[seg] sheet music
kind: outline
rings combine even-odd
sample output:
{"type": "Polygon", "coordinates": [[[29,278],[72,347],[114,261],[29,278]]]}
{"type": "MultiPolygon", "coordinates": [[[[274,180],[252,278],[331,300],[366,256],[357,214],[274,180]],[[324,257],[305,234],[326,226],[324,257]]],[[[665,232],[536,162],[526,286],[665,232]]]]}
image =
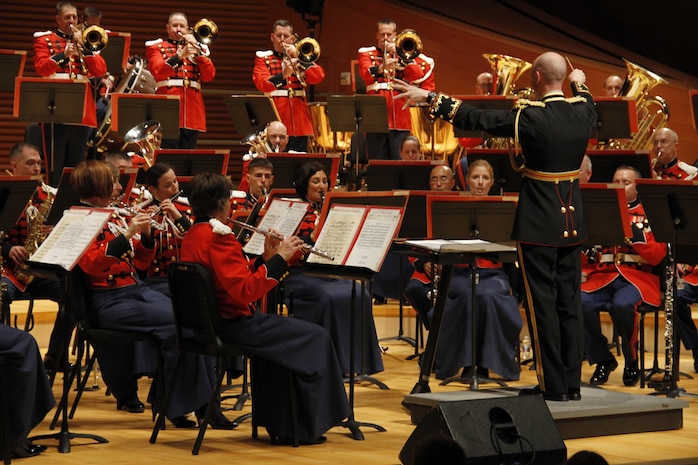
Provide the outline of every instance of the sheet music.
{"type": "MultiPolygon", "coordinates": [[[[305,215],[308,208],[308,203],[304,202],[276,199],[270,203],[261,221],[258,226],[258,229],[265,231],[272,229],[276,230],[284,236],[294,235],[305,215]]],[[[264,251],[264,247],[265,235],[255,232],[250,239],[244,248],[245,252],[252,255],[262,255],[264,251]]]]}
{"type": "Polygon", "coordinates": [[[364,267],[368,268],[374,271],[378,271],[380,266],[395,235],[401,218],[401,210],[396,208],[389,209],[385,208],[375,209],[369,210],[356,242],[345,264],[349,266],[364,267]]]}
{"type": "Polygon", "coordinates": [[[311,253],[307,260],[310,263],[342,264],[352,244],[354,238],[361,224],[365,211],[365,207],[333,206],[328,214],[322,230],[315,244],[316,248],[327,252],[335,258],[334,262],[311,253]]]}
{"type": "Polygon", "coordinates": [[[411,240],[405,241],[405,244],[434,252],[456,253],[471,252],[479,253],[492,252],[508,252],[515,251],[516,247],[486,241],[479,239],[465,239],[457,240],[434,239],[430,240],[411,240]]]}
{"type": "Polygon", "coordinates": [[[112,210],[74,207],[65,211],[61,219],[38,249],[31,257],[31,261],[62,266],[66,271],[71,269],[104,226],[111,216],[112,210]]]}

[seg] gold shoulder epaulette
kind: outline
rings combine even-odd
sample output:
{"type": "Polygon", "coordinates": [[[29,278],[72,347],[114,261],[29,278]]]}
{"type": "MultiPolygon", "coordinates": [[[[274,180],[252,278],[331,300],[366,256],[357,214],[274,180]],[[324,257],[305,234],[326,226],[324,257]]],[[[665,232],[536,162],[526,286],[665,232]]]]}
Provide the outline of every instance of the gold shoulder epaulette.
{"type": "Polygon", "coordinates": [[[515,109],[525,108],[529,106],[544,107],[546,106],[544,102],[540,101],[525,99],[518,99],[515,104],[515,109]]]}
{"type": "Polygon", "coordinates": [[[570,97],[565,99],[566,102],[571,103],[583,103],[587,102],[587,99],[585,97],[579,96],[573,96],[575,97],[570,97]]]}

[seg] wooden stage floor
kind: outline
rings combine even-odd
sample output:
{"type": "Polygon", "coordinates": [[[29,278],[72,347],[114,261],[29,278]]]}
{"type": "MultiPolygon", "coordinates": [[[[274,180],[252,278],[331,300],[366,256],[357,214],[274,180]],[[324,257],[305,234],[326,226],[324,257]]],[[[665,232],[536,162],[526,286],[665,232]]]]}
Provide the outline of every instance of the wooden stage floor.
{"type": "MultiPolygon", "coordinates": [[[[266,434],[260,429],[260,439],[252,440],[250,424],[246,422],[233,431],[207,430],[199,456],[192,456],[191,451],[197,431],[169,428],[161,432],[156,445],[148,442],[152,426],[150,410],[142,414],[131,414],[115,410],[115,399],[106,396],[103,383],[100,390],[85,393],[75,416],[69,423],[70,432],[99,434],[109,440],[109,444],[97,444],[90,440],[72,439],[70,453],[62,454],[57,451],[57,440],[40,440],[50,448],[38,457],[23,459],[16,463],[47,464],[146,464],[233,463],[258,465],[276,463],[299,464],[345,464],[388,465],[399,464],[398,453],[415,427],[410,420],[410,412],[400,404],[417,381],[418,366],[416,361],[405,359],[415,351],[406,343],[393,340],[381,343],[388,348],[383,357],[386,370],[375,377],[389,386],[391,390],[381,390],[374,385],[365,383],[356,386],[356,421],[377,423],[387,429],[386,433],[363,427],[364,441],[353,440],[346,429],[337,427],[327,433],[328,440],[325,444],[296,448],[270,445],[266,434]]],[[[683,410],[684,427],[678,430],[629,434],[565,440],[569,455],[587,449],[602,453],[611,464],[642,464],[675,465],[698,464],[698,398],[682,396],[691,405],[683,410]]],[[[622,387],[622,356],[619,369],[613,372],[605,389],[636,394],[648,394],[655,390],[622,387]]],[[[433,392],[450,392],[466,390],[467,386],[454,383],[441,387],[433,377],[430,386],[433,392]]],[[[525,366],[520,381],[508,384],[513,387],[528,386],[536,383],[535,374],[525,366]]],[[[698,393],[698,379],[680,379],[678,385],[690,393],[698,393]]],[[[33,435],[51,433],[47,426],[53,415],[53,411],[34,431],[33,435]]],[[[681,370],[693,374],[691,356],[681,354],[681,370]]],[[[140,385],[141,399],[145,398],[150,381],[142,380],[140,385]]],[[[241,412],[227,412],[230,419],[249,411],[249,402],[241,412]]],[[[585,364],[582,380],[588,380],[593,370],[585,364]]],[[[58,401],[61,383],[59,378],[53,387],[58,401]]],[[[480,385],[481,390],[495,388],[495,384],[480,385]]],[[[652,355],[647,354],[648,364],[652,355]]]]}

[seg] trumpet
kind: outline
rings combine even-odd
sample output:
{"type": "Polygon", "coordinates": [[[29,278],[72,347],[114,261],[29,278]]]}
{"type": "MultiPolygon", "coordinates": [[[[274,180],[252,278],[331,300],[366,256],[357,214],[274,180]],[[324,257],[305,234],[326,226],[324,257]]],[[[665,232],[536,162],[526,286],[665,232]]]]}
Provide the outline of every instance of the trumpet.
{"type": "Polygon", "coordinates": [[[411,29],[405,29],[396,37],[395,44],[396,53],[400,58],[403,64],[406,64],[419,56],[422,50],[422,43],[421,39],[415,30],[411,29]]]}
{"type": "MultiPolygon", "coordinates": [[[[270,237],[277,240],[281,241],[286,238],[282,235],[277,234],[267,230],[262,230],[256,227],[238,220],[230,219],[232,223],[242,228],[261,234],[266,237],[270,237]]],[[[334,262],[334,256],[309,244],[303,243],[301,246],[301,250],[305,253],[311,253],[334,262]]]]}

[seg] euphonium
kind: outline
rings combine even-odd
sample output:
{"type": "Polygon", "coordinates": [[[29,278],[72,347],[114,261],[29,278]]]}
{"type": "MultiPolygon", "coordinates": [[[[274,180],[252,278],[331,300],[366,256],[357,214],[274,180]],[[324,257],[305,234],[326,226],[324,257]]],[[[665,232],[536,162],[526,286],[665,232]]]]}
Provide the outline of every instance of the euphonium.
{"type": "Polygon", "coordinates": [[[260,130],[251,132],[240,141],[241,145],[248,145],[251,147],[248,154],[243,155],[243,162],[260,156],[266,157],[266,153],[278,151],[271,147],[267,138],[267,128],[265,127],[260,130]]]}
{"type": "Polygon", "coordinates": [[[410,61],[419,56],[422,50],[422,41],[414,29],[405,29],[396,37],[395,44],[396,53],[401,59],[405,63],[410,61]]]}
{"type": "Polygon", "coordinates": [[[648,96],[649,91],[658,84],[664,84],[668,82],[660,76],[644,68],[629,61],[625,60],[628,73],[621,92],[622,97],[636,98],[636,107],[638,119],[638,131],[625,146],[619,148],[634,150],[651,148],[652,142],[652,135],[655,130],[665,127],[669,119],[670,114],[668,105],[662,97],[656,96],[648,96]],[[654,110],[650,108],[654,106],[658,108],[654,110]]]}
{"type": "Polygon", "coordinates": [[[124,136],[124,146],[130,143],[134,143],[138,145],[149,169],[153,165],[154,159],[154,152],[159,149],[162,139],[162,134],[160,131],[160,125],[159,121],[154,120],[150,120],[138,124],[130,129],[124,136]]]}

